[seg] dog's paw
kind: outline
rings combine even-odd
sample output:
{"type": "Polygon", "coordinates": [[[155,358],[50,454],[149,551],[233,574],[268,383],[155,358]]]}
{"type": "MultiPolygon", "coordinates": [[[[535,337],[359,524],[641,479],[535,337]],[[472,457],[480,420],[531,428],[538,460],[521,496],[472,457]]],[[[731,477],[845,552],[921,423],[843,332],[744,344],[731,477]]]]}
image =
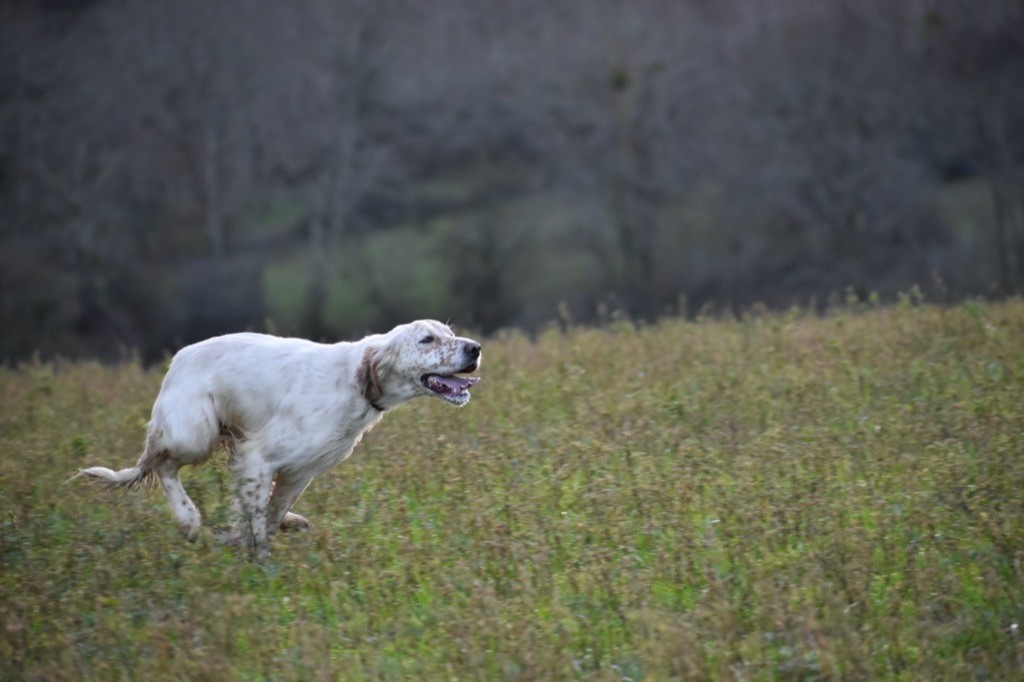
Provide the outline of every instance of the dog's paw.
{"type": "Polygon", "coordinates": [[[178,529],[181,534],[188,543],[195,543],[199,537],[201,526],[198,524],[184,524],[178,523],[178,529]]]}
{"type": "Polygon", "coordinates": [[[308,531],[310,525],[308,519],[296,513],[288,512],[285,516],[280,525],[280,529],[285,532],[296,531],[303,532],[308,531]]]}

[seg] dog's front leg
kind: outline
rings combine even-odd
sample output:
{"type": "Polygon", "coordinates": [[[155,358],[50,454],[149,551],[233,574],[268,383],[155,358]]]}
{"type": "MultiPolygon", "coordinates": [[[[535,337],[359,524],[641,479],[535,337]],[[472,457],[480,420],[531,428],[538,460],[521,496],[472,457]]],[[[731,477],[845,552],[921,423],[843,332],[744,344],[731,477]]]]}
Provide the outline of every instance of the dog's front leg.
{"type": "Polygon", "coordinates": [[[278,530],[289,531],[297,530],[304,531],[308,529],[309,523],[307,519],[301,515],[289,512],[292,506],[311,481],[312,475],[283,474],[279,473],[276,480],[270,503],[270,513],[268,519],[268,533],[272,534],[278,530]]]}
{"type": "Polygon", "coordinates": [[[241,516],[238,530],[240,543],[245,545],[256,558],[263,559],[269,556],[268,533],[268,519],[270,498],[273,487],[274,471],[262,461],[256,464],[240,465],[233,467],[236,489],[236,498],[239,504],[241,516]]]}

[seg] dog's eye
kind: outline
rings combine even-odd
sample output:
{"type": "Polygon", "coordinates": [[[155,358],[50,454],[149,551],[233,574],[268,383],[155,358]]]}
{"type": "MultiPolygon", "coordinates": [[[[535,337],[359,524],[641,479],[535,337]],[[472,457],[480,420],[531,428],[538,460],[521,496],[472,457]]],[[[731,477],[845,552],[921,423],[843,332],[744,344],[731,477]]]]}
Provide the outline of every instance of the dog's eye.
{"type": "Polygon", "coordinates": [[[430,344],[434,342],[435,338],[431,335],[427,335],[420,339],[419,343],[422,344],[430,344]]]}

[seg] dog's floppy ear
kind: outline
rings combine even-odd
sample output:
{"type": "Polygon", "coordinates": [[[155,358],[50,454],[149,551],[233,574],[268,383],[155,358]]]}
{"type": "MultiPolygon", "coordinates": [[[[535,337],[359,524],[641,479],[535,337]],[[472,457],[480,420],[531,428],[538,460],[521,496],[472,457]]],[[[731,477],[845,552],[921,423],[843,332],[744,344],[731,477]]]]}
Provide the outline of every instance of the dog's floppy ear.
{"type": "Polygon", "coordinates": [[[384,394],[382,382],[385,380],[390,369],[385,350],[379,346],[368,346],[364,352],[356,376],[356,380],[361,393],[371,405],[380,409],[378,403],[384,394]]]}

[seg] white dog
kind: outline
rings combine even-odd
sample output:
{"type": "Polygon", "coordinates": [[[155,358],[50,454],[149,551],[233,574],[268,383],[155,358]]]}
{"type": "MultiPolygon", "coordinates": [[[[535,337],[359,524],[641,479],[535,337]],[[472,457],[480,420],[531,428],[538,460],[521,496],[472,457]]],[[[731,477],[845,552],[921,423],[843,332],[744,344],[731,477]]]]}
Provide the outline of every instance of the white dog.
{"type": "Polygon", "coordinates": [[[470,400],[469,390],[479,379],[455,376],[475,371],[481,363],[481,345],[471,339],[456,337],[448,326],[436,321],[424,320],[402,325],[385,334],[371,335],[357,342],[321,344],[306,340],[251,333],[228,334],[187,346],[174,356],[153,408],[145,448],[135,467],[115,471],[104,467],[90,467],[78,473],[113,487],[133,487],[156,478],[160,481],[182,534],[190,541],[197,539],[201,523],[200,513],[184,489],[178,475],[180,467],[205,461],[220,443],[226,446],[236,491],[233,507],[240,518],[236,527],[221,539],[247,544],[258,556],[266,556],[268,539],[276,530],[307,529],[307,519],[289,510],[313,478],[348,457],[363,435],[388,411],[417,396],[434,395],[460,407],[470,400]]]}

